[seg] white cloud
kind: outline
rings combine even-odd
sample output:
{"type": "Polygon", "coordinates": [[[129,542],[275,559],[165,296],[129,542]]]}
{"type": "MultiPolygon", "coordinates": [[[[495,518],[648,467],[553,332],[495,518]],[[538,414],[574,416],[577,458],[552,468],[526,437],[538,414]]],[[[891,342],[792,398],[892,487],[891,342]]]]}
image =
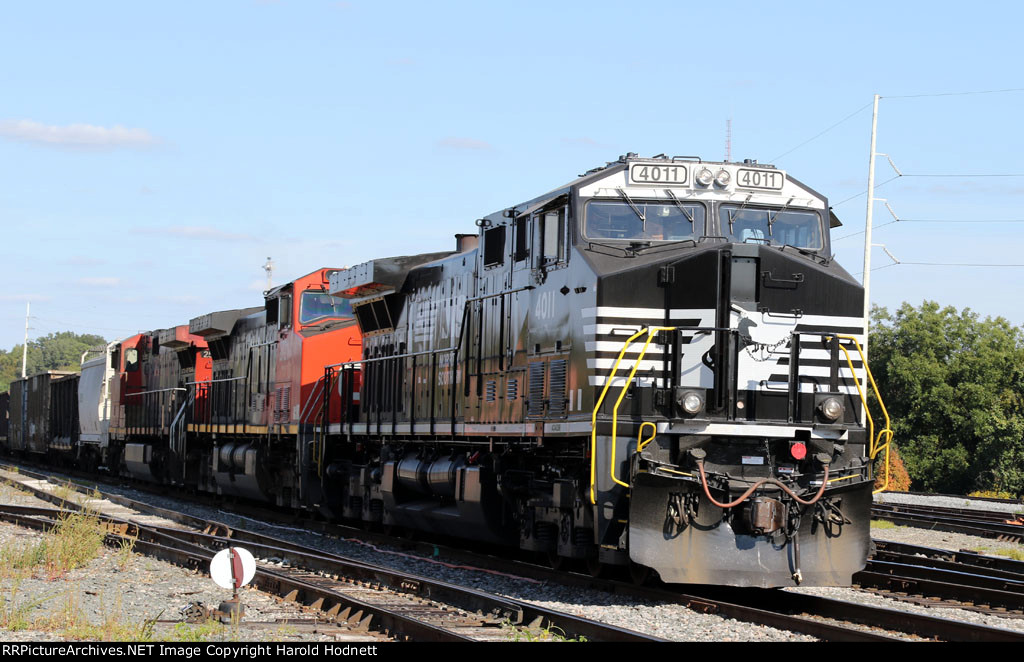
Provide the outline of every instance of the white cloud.
{"type": "Polygon", "coordinates": [[[144,129],[120,126],[106,127],[84,124],[73,124],[64,126],[48,125],[30,120],[2,120],[0,124],[0,136],[13,140],[62,148],[104,150],[123,148],[145,148],[157,145],[160,141],[144,129]]]}
{"type": "Polygon", "coordinates": [[[489,150],[494,149],[492,145],[484,141],[469,138],[453,137],[449,137],[439,141],[437,144],[441,147],[456,149],[481,150],[489,150]]]}

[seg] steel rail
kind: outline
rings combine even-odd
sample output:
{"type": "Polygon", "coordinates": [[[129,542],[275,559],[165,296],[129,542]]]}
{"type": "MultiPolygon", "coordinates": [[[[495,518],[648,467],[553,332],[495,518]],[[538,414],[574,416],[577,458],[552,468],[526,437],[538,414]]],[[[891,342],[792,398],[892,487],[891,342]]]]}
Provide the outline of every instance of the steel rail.
{"type": "Polygon", "coordinates": [[[1024,526],[1002,524],[938,515],[931,515],[901,511],[893,509],[882,509],[872,506],[872,515],[873,519],[883,519],[897,524],[926,529],[967,534],[979,537],[1000,539],[1005,541],[1018,542],[1024,541],[1024,526]]]}
{"type": "Polygon", "coordinates": [[[953,562],[963,566],[980,568],[990,572],[994,571],[1002,573],[1009,577],[1016,576],[1024,577],[1024,562],[1003,557],[983,554],[964,550],[954,551],[882,540],[875,540],[876,556],[883,553],[895,553],[914,556],[916,560],[933,559],[953,562]]]}
{"type": "MultiPolygon", "coordinates": [[[[184,549],[186,553],[203,554],[208,561],[217,550],[242,542],[259,557],[284,558],[302,571],[335,576],[340,574],[364,582],[389,585],[393,591],[455,606],[461,609],[497,615],[500,621],[516,626],[557,630],[568,638],[583,638],[594,641],[655,642],[663,639],[541,607],[526,602],[358,561],[305,547],[264,535],[233,528],[230,537],[151,525],[99,514],[102,520],[122,526],[133,525],[137,539],[166,548],[184,549]]],[[[26,515],[47,516],[54,522],[60,514],[60,510],[0,505],[0,516],[10,514],[22,517],[26,515]]],[[[304,594],[315,593],[306,580],[303,587],[287,586],[304,594]]],[[[178,555],[173,558],[180,565],[196,565],[190,558],[178,555]]],[[[283,572],[272,573],[282,582],[293,579],[283,572]]],[[[369,606],[355,603],[352,608],[368,613],[369,606]]],[[[402,632],[417,627],[404,622],[402,632]]],[[[332,600],[337,604],[338,596],[332,596],[332,600]]],[[[381,616],[386,620],[395,616],[381,616]]]]}
{"type": "MultiPolygon", "coordinates": [[[[671,588],[643,587],[620,581],[600,579],[490,555],[448,547],[433,541],[412,542],[341,525],[310,521],[306,526],[319,530],[412,549],[427,556],[440,554],[442,558],[473,564],[481,568],[523,574],[555,583],[591,588],[631,597],[672,602],[697,611],[716,614],[742,621],[777,627],[831,641],[868,641],[893,640],[891,634],[868,632],[799,615],[810,614],[877,627],[882,626],[922,637],[952,641],[1024,641],[1024,634],[1015,631],[902,611],[784,591],[687,586],[687,594],[671,588]]],[[[231,536],[239,535],[237,529],[231,529],[231,536]]],[[[263,510],[263,517],[271,514],[263,510]]]]}

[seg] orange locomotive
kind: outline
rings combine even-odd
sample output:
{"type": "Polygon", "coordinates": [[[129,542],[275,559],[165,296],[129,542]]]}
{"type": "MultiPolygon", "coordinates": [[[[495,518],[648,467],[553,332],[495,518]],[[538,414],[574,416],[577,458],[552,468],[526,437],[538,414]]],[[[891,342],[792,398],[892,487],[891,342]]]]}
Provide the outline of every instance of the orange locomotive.
{"type": "Polygon", "coordinates": [[[108,346],[102,358],[83,363],[96,368],[84,372],[79,393],[79,403],[91,403],[82,417],[97,419],[99,435],[74,451],[79,464],[149,481],[175,484],[210,492],[263,500],[286,506],[318,505],[320,479],[312,480],[314,428],[325,420],[337,422],[342,415],[339,394],[324,385],[325,366],[359,359],[362,340],[348,301],[328,295],[329,276],[337,270],[323,268],[265,292],[265,306],[214,312],[192,319],[189,324],[136,335],[108,346]]]}

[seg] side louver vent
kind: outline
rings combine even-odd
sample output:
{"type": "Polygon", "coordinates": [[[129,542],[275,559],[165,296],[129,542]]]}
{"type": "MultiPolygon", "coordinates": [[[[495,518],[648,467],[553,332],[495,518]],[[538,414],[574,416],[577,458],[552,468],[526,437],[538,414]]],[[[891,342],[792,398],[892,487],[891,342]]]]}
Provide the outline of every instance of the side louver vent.
{"type": "Polygon", "coordinates": [[[528,379],[529,381],[529,392],[527,402],[527,417],[540,417],[544,415],[545,402],[544,401],[544,382],[545,362],[536,362],[529,365],[528,379]]]}
{"type": "Polygon", "coordinates": [[[567,381],[567,360],[562,359],[550,361],[548,379],[548,413],[549,417],[565,417],[567,413],[566,385],[567,381]]]}

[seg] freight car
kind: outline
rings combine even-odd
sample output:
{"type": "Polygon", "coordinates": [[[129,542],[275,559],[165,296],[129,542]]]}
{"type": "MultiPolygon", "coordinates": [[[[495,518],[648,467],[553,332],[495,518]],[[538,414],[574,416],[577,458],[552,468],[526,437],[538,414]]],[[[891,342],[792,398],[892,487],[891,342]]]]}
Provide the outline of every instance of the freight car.
{"type": "Polygon", "coordinates": [[[885,447],[889,431],[870,435],[862,424],[864,369],[856,349],[863,340],[863,289],[831,256],[829,229],[838,223],[824,197],[776,167],[629,154],[550,192],[477,220],[478,236],[462,236],[455,252],[379,259],[331,275],[331,294],[350,300],[365,342],[362,360],[328,367],[328,379],[345,398],[359,375],[362,401],[318,439],[316,454],[333,512],[346,516],[500,542],[547,554],[553,563],[583,558],[596,573],[605,565],[629,565],[639,579],[653,569],[665,581],[762,586],[849,584],[868,556],[873,457],[885,447]]]}
{"type": "Polygon", "coordinates": [[[6,449],[42,458],[62,452],[66,452],[77,445],[79,430],[77,396],[79,373],[50,370],[13,381],[7,400],[8,432],[5,444],[6,449]]]}

